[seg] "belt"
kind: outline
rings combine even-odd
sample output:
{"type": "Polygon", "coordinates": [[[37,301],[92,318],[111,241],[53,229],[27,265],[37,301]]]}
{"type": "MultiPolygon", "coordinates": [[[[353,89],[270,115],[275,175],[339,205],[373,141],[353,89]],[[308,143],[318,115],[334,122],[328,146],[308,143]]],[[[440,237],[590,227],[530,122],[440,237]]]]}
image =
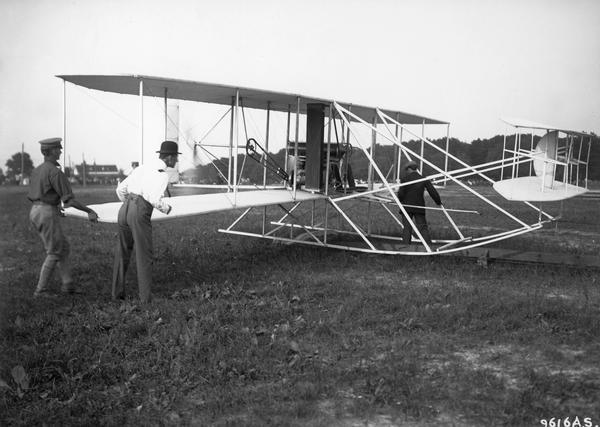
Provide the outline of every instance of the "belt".
{"type": "Polygon", "coordinates": [[[138,202],[138,201],[148,205],[151,206],[153,206],[147,200],[143,198],[143,196],[133,193],[129,193],[127,196],[127,200],[129,201],[138,202]]]}
{"type": "Polygon", "coordinates": [[[58,205],[55,205],[41,201],[42,200],[36,200],[31,202],[33,203],[31,204],[36,205],[44,205],[54,207],[58,207],[58,205]]]}

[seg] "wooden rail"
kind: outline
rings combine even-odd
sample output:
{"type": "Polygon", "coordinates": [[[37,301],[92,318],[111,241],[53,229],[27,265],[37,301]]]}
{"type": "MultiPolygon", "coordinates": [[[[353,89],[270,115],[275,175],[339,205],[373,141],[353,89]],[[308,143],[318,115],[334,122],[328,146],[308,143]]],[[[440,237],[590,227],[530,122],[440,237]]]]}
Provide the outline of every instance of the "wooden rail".
{"type": "Polygon", "coordinates": [[[479,264],[486,266],[491,262],[498,261],[502,262],[531,263],[568,266],[568,267],[600,269],[600,256],[594,255],[581,255],[560,253],[532,252],[518,250],[495,248],[478,247],[444,255],[442,256],[455,256],[471,258],[475,258],[479,264]]]}

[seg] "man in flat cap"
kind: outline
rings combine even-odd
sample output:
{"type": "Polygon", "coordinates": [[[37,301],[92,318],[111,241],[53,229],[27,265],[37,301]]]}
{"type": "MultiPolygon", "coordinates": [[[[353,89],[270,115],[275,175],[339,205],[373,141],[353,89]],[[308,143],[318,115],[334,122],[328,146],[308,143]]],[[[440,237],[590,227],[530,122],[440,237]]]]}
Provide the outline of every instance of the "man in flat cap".
{"type": "Polygon", "coordinates": [[[33,297],[52,296],[49,286],[54,270],[58,268],[62,284],[61,290],[66,293],[72,293],[76,291],[68,258],[70,247],[61,227],[60,203],[64,203],[64,207],[73,207],[87,213],[90,221],[96,222],[98,217],[94,211],[76,200],[69,182],[65,174],[61,171],[58,162],[62,152],[61,138],[50,138],[39,141],[41,151],[44,156],[44,162],[33,170],[30,183],[28,198],[33,203],[30,213],[30,219],[37,231],[43,243],[47,254],[41,269],[38,283],[33,297]]]}
{"type": "Polygon", "coordinates": [[[123,203],[118,214],[119,238],[115,254],[112,283],[112,299],[123,299],[125,295],[125,277],[129,264],[132,252],[135,248],[139,296],[140,300],[144,303],[151,302],[153,250],[151,216],[154,208],[165,214],[169,214],[172,208],[162,199],[169,181],[169,177],[165,170],[168,167],[173,168],[178,160],[178,146],[176,142],[170,141],[164,141],[160,147],[158,159],[142,165],[134,169],[129,176],[120,183],[116,190],[117,196],[123,203]]]}
{"type": "MultiPolygon", "coordinates": [[[[418,171],[417,163],[413,161],[409,161],[405,166],[405,176],[401,179],[401,183],[406,183],[414,181],[419,181],[417,182],[399,187],[398,194],[399,201],[407,205],[405,209],[427,244],[431,245],[431,240],[426,219],[425,210],[424,191],[427,190],[429,194],[437,205],[441,205],[441,197],[433,185],[430,180],[424,178],[418,171]]],[[[409,222],[407,217],[403,215],[403,244],[410,244],[412,237],[412,227],[409,222]]]]}

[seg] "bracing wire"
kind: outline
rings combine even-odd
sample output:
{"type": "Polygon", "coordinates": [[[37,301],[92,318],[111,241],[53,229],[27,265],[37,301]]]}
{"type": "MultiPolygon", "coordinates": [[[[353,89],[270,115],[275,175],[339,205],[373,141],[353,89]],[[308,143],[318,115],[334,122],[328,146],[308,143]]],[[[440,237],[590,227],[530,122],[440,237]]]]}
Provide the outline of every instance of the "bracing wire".
{"type": "Polygon", "coordinates": [[[108,106],[101,101],[97,98],[93,96],[89,90],[84,90],[81,86],[73,85],[77,90],[84,94],[95,102],[99,105],[103,107],[107,110],[124,120],[127,123],[133,127],[139,128],[139,124],[132,121],[114,109],[108,106]]]}
{"type": "MultiPolygon", "coordinates": [[[[220,177],[231,188],[230,184],[222,172],[221,168],[227,168],[220,159],[202,145],[202,141],[208,137],[208,136],[228,114],[232,110],[229,108],[219,119],[202,137],[199,141],[194,141],[190,142],[190,139],[186,136],[183,138],[187,146],[193,150],[193,157],[192,162],[196,167],[198,162],[195,161],[199,158],[199,153],[204,153],[209,161],[209,164],[213,166],[220,177]],[[198,152],[199,147],[202,151],[198,152]],[[217,163],[222,167],[220,168],[217,163]]],[[[179,126],[168,113],[165,109],[163,103],[161,103],[161,109],[168,119],[175,127],[181,136],[181,130],[179,126]]]]}

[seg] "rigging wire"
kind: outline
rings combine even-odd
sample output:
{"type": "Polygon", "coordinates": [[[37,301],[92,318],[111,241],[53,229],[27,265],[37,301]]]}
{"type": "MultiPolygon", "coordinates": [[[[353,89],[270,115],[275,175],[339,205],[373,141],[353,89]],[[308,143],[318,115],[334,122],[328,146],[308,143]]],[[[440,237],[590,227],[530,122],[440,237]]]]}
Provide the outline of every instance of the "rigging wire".
{"type": "Polygon", "coordinates": [[[136,123],[130,120],[120,113],[114,109],[108,106],[101,101],[97,98],[92,95],[92,91],[88,90],[84,90],[82,87],[73,84],[72,86],[81,93],[85,94],[88,97],[107,110],[119,117],[134,128],[139,128],[139,123],[136,123]]]}
{"type": "MultiPolygon", "coordinates": [[[[192,149],[193,153],[192,162],[195,168],[197,165],[196,159],[197,160],[200,153],[204,153],[209,161],[209,164],[213,166],[223,181],[227,183],[228,188],[232,188],[228,180],[224,175],[216,163],[220,163],[221,167],[227,168],[220,159],[215,156],[211,151],[202,146],[201,142],[211,133],[229,112],[231,109],[230,107],[219,119],[215,125],[205,133],[205,135],[201,138],[200,142],[193,141],[193,143],[190,143],[190,138],[184,135],[183,139],[187,146],[192,149]],[[197,147],[201,148],[202,151],[198,152],[197,147]]],[[[165,109],[164,103],[160,102],[160,109],[167,117],[170,122],[174,125],[177,130],[179,135],[181,135],[181,129],[174,121],[165,109]]],[[[156,102],[159,102],[158,98],[156,102]]]]}

